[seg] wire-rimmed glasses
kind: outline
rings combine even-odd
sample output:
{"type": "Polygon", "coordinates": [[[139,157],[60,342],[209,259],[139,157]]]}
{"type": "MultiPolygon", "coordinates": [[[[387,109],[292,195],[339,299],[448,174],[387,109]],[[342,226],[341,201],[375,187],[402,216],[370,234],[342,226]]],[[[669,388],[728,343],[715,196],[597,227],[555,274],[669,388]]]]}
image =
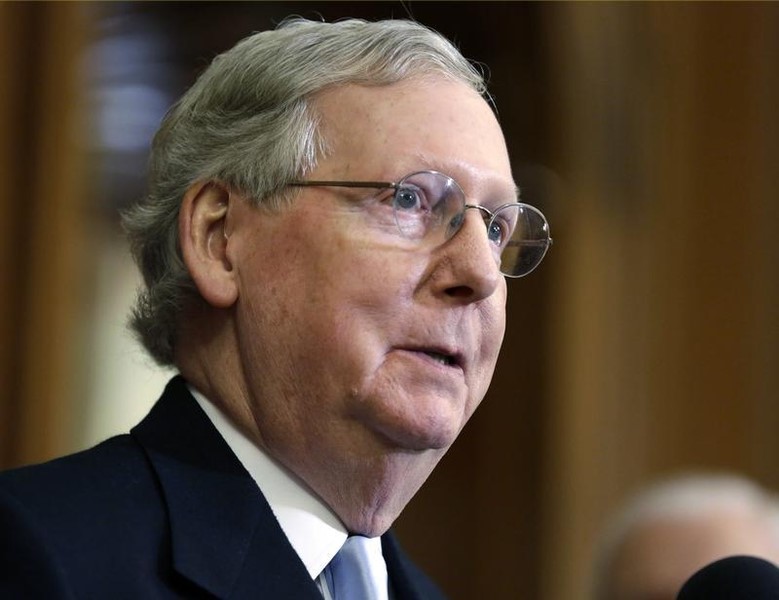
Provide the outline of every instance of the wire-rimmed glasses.
{"type": "Polygon", "coordinates": [[[542,212],[530,205],[516,201],[505,203],[492,210],[480,205],[467,204],[465,193],[454,179],[438,171],[426,170],[412,173],[395,182],[307,180],[290,182],[291,186],[336,187],[393,189],[392,205],[395,222],[402,236],[411,240],[427,241],[442,235],[441,241],[447,240],[457,233],[465,220],[465,210],[474,209],[480,212],[487,228],[488,239],[493,246],[503,275],[514,278],[525,276],[531,272],[540,264],[552,242],[548,223],[542,212]]]}

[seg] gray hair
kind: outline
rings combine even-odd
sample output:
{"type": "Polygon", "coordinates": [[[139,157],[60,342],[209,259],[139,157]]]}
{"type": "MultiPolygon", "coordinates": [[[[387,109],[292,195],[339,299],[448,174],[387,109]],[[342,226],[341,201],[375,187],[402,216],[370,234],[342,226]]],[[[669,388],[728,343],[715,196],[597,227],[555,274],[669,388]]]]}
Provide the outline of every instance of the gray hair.
{"type": "Polygon", "coordinates": [[[634,496],[625,506],[607,525],[603,532],[596,549],[591,596],[597,600],[610,598],[611,572],[621,548],[632,532],[641,525],[657,520],[686,518],[723,510],[742,510],[760,518],[765,527],[766,534],[779,549],[779,500],[770,492],[751,480],[740,475],[727,473],[692,473],[677,475],[655,483],[634,496]]]}
{"type": "Polygon", "coordinates": [[[199,296],[180,253],[177,221],[181,200],[188,187],[199,181],[219,181],[250,196],[256,202],[279,208],[288,195],[283,192],[288,183],[309,173],[328,148],[320,133],[313,98],[328,87],[350,84],[376,86],[387,85],[411,77],[435,75],[461,82],[487,97],[483,75],[443,36],[417,23],[398,19],[371,23],[356,18],[328,24],[295,18],[283,22],[277,29],[254,34],[216,58],[178,102],[168,112],[153,140],[149,170],[148,195],[123,214],[123,224],[144,281],[129,323],[150,354],[160,365],[172,365],[180,312],[199,296]]]}

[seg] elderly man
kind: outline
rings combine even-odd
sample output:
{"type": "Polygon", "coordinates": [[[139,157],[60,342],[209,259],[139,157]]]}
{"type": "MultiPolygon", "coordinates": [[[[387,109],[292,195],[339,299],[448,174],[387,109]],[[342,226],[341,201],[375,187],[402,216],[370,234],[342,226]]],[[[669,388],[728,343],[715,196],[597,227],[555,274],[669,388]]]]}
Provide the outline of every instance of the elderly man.
{"type": "Polygon", "coordinates": [[[519,277],[536,268],[551,242],[543,214],[518,201],[503,135],[485,96],[483,79],[449,42],[424,27],[408,21],[316,23],[293,19],[274,31],[253,35],[216,59],[167,116],[154,140],[148,196],[124,218],[145,283],[132,324],[153,357],[180,370],[149,415],[133,431],[76,456],[3,475],[0,485],[0,592],[44,598],[152,598],[212,596],[230,598],[438,598],[441,592],[402,555],[388,529],[458,435],[487,390],[504,333],[506,276],[519,277]]]}

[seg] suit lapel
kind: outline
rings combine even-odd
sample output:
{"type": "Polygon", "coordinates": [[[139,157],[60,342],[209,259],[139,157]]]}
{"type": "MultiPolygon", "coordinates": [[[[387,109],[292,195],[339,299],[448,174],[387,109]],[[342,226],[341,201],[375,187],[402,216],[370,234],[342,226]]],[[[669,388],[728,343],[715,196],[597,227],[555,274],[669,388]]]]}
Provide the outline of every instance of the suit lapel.
{"type": "Polygon", "coordinates": [[[402,550],[393,534],[389,532],[382,536],[382,550],[388,570],[390,585],[394,600],[445,600],[445,596],[441,591],[408,557],[402,550]]]}
{"type": "Polygon", "coordinates": [[[179,573],[219,598],[322,598],[315,585],[279,525],[265,499],[254,482],[189,393],[182,378],[176,377],[168,385],[162,397],[149,414],[131,433],[145,451],[158,478],[169,514],[173,566],[179,573]]]}

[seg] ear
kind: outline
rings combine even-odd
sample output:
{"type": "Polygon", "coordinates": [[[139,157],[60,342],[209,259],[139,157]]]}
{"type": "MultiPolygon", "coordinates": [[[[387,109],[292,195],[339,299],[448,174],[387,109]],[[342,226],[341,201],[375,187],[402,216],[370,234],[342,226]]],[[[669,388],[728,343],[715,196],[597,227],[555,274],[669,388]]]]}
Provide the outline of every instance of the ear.
{"type": "Polygon", "coordinates": [[[207,303],[217,308],[229,308],[237,299],[237,289],[234,270],[227,254],[228,237],[226,231],[226,223],[230,202],[237,201],[225,186],[218,182],[196,182],[185,193],[180,209],[178,222],[180,246],[184,262],[200,294],[207,303]]]}

